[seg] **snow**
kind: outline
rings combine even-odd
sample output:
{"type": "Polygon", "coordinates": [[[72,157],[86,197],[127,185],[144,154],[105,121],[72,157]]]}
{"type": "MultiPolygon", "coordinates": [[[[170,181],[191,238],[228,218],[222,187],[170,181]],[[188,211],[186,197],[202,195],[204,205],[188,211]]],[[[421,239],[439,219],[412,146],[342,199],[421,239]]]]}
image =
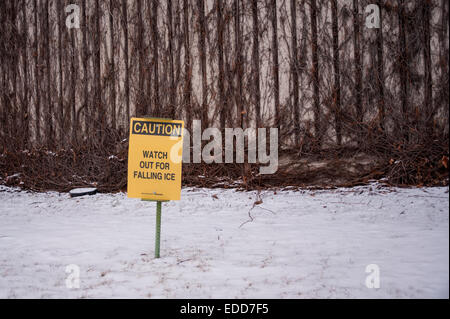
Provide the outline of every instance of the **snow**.
{"type": "Polygon", "coordinates": [[[76,188],[71,190],[70,189],[69,194],[73,197],[87,195],[93,195],[97,192],[97,188],[76,188]]]}
{"type": "Polygon", "coordinates": [[[126,198],[124,193],[76,197],[54,192],[32,193],[0,186],[0,298],[449,298],[449,188],[387,188],[375,184],[351,189],[286,191],[240,192],[235,190],[186,188],[182,190],[182,201],[163,203],[161,259],[154,259],[155,203],[126,198]],[[366,266],[376,263],[380,272],[380,289],[366,287],[366,266]],[[76,264],[80,270],[80,288],[66,288],[66,266],[76,264]]]}

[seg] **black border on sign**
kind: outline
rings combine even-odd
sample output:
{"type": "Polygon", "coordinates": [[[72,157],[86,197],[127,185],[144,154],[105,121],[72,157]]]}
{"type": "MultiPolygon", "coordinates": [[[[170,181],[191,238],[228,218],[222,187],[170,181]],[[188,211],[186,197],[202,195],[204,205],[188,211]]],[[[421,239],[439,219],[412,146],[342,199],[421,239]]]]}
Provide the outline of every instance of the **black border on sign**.
{"type": "Polygon", "coordinates": [[[132,119],[131,128],[131,133],[135,135],[159,136],[168,137],[181,137],[182,135],[182,131],[183,125],[182,123],[172,122],[155,121],[151,120],[150,119],[145,121],[136,119],[132,119]],[[155,134],[136,132],[135,129],[135,125],[133,125],[137,122],[142,123],[151,123],[164,125],[168,125],[179,126],[180,130],[180,134],[179,135],[169,134],[155,134]]]}

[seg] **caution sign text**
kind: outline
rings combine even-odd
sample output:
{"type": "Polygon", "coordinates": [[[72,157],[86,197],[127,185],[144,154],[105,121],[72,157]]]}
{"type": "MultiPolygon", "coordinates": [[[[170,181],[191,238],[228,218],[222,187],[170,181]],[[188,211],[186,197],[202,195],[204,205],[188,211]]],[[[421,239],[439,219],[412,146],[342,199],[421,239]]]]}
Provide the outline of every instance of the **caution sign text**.
{"type": "Polygon", "coordinates": [[[130,125],[129,154],[128,157],[128,197],[156,200],[179,200],[181,189],[182,151],[183,139],[183,129],[184,125],[183,121],[155,119],[136,118],[132,118],[130,125]]]}

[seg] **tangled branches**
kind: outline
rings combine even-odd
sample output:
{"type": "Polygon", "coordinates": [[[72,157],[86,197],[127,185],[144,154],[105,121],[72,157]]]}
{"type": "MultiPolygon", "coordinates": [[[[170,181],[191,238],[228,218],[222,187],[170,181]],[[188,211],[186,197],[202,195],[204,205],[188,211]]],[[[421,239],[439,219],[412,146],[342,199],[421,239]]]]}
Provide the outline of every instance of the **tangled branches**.
{"type": "MultiPolygon", "coordinates": [[[[299,187],[329,187],[362,185],[376,179],[384,178],[385,183],[403,186],[408,185],[421,186],[448,185],[448,140],[436,138],[431,141],[424,140],[413,143],[401,143],[380,138],[378,144],[372,148],[372,154],[355,153],[353,149],[323,150],[318,154],[302,154],[286,151],[280,152],[280,167],[274,175],[259,175],[259,164],[183,164],[183,186],[219,188],[234,188],[249,190],[268,188],[299,187]]],[[[0,184],[15,186],[36,191],[54,190],[64,192],[77,187],[95,186],[102,192],[126,191],[127,181],[127,146],[124,142],[115,154],[99,151],[88,150],[83,148],[64,150],[53,152],[43,148],[30,151],[6,151],[0,155],[0,184]]]]}

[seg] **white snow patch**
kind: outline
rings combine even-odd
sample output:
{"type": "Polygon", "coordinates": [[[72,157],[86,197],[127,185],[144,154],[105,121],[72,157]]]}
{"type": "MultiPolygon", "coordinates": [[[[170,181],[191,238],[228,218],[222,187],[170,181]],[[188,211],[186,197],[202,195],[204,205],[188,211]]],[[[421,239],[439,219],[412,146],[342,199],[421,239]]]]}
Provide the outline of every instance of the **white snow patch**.
{"type": "Polygon", "coordinates": [[[299,298],[449,298],[449,188],[388,189],[376,186],[320,191],[265,191],[261,193],[219,189],[182,189],[182,201],[163,203],[161,259],[154,259],[155,203],[129,199],[122,193],[70,198],[69,194],[51,193],[31,193],[0,186],[0,298],[299,298]],[[80,266],[80,289],[66,289],[65,281],[69,275],[65,270],[70,263],[80,266]],[[380,271],[380,289],[370,289],[365,286],[368,264],[378,264],[380,271]],[[250,211],[253,221],[248,212],[259,197],[264,201],[250,211]]]}

